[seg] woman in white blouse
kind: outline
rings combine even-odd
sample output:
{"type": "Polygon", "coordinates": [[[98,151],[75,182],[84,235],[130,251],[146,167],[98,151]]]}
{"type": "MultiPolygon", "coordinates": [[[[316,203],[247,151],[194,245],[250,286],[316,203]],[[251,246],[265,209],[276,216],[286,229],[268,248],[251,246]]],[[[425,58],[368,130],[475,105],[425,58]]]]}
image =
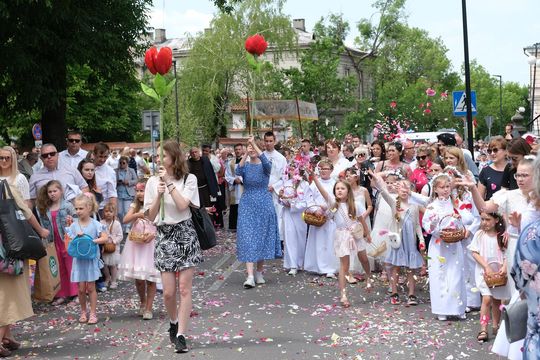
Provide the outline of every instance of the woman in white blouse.
{"type": "Polygon", "coordinates": [[[202,253],[194,226],[191,217],[190,206],[199,207],[199,198],[196,176],[189,174],[185,157],[176,141],[169,140],[163,144],[163,157],[159,175],[151,177],[147,183],[144,204],[144,208],[149,219],[155,222],[158,230],[155,242],[154,264],[161,273],[163,287],[164,303],[170,319],[169,335],[177,353],[183,353],[188,351],[185,336],[192,307],[192,281],[195,267],[203,261],[202,253]],[[164,200],[164,211],[160,212],[160,202],[164,200]],[[177,308],[177,293],[180,293],[180,303],[177,308]],[[178,286],[176,281],[178,276],[178,286]]]}

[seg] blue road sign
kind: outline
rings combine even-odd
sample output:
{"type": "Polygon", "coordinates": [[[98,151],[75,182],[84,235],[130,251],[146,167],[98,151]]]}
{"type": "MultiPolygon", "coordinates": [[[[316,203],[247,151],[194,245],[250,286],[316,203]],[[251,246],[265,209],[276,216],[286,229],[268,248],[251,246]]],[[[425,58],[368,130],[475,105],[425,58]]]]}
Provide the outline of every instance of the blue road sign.
{"type": "Polygon", "coordinates": [[[34,138],[34,140],[42,140],[42,129],[40,124],[39,123],[35,123],[37,124],[34,124],[32,130],[32,134],[34,138]]]}
{"type": "MultiPolygon", "coordinates": [[[[465,91],[453,91],[453,115],[461,117],[467,115],[466,96],[465,91]]],[[[471,90],[471,99],[472,115],[476,115],[477,111],[476,92],[473,90],[471,90]]]]}

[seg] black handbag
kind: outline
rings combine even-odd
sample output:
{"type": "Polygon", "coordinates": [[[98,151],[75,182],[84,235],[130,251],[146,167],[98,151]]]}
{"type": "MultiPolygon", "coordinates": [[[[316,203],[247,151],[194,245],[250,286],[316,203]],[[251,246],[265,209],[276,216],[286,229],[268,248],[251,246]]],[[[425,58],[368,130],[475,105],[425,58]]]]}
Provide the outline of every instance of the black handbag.
{"type": "Polygon", "coordinates": [[[23,212],[18,206],[12,194],[9,184],[4,179],[0,183],[0,231],[2,235],[3,246],[6,252],[6,256],[10,258],[23,260],[28,259],[38,260],[46,255],[46,250],[40,237],[36,233],[25,217],[23,212]]]}
{"type": "Polygon", "coordinates": [[[216,244],[216,236],[214,227],[211,219],[209,215],[204,208],[195,208],[190,206],[192,217],[192,221],[194,225],[196,231],[200,246],[202,250],[207,250],[213,248],[216,244]]]}
{"type": "MultiPolygon", "coordinates": [[[[192,216],[192,221],[197,234],[200,246],[202,250],[207,250],[213,248],[217,244],[215,231],[212,220],[209,215],[205,209],[197,208],[189,206],[192,216]]],[[[184,184],[187,179],[188,173],[184,177],[184,184]]]]}
{"type": "Polygon", "coordinates": [[[526,300],[520,300],[503,308],[502,317],[504,321],[507,340],[512,343],[525,338],[527,330],[528,306],[526,300]]]}

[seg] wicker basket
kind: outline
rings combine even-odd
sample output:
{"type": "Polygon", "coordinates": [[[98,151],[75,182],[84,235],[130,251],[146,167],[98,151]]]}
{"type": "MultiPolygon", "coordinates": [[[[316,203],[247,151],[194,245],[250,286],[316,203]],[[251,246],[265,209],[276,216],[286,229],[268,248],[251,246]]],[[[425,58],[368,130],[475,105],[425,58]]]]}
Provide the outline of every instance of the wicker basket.
{"type": "Polygon", "coordinates": [[[112,243],[105,243],[103,247],[103,252],[106,254],[110,254],[115,252],[116,250],[116,244],[112,243]]]}
{"type": "Polygon", "coordinates": [[[323,211],[323,215],[315,213],[319,209],[323,210],[322,209],[322,207],[318,205],[313,205],[309,207],[302,213],[302,218],[303,220],[306,224],[315,226],[319,227],[325,224],[327,220],[327,218],[323,211]]]}
{"type": "Polygon", "coordinates": [[[140,243],[144,243],[150,236],[155,235],[156,231],[155,227],[152,223],[145,219],[137,219],[134,223],[128,236],[128,239],[133,242],[140,243]]]}
{"type": "MultiPolygon", "coordinates": [[[[455,243],[460,241],[464,239],[466,234],[466,230],[463,224],[460,219],[456,218],[454,219],[460,223],[459,228],[449,228],[451,227],[443,228],[440,232],[440,237],[444,242],[449,243],[455,243]]],[[[439,226],[443,220],[448,217],[453,217],[453,215],[445,215],[439,222],[439,226]]]]}
{"type": "Polygon", "coordinates": [[[507,284],[507,274],[505,273],[502,274],[498,273],[494,273],[488,274],[484,273],[484,279],[486,283],[486,285],[490,288],[504,286],[507,284]]]}

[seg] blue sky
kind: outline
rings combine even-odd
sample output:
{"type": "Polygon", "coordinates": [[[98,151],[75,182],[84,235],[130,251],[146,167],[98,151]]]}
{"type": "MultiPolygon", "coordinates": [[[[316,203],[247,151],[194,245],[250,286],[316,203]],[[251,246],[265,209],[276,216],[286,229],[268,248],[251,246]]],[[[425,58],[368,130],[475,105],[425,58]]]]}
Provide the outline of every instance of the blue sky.
{"type": "MultiPolygon", "coordinates": [[[[540,22],[536,19],[540,11],[540,0],[468,0],[467,5],[469,44],[469,55],[471,60],[476,59],[489,73],[502,75],[503,82],[512,81],[525,85],[529,85],[529,68],[523,48],[540,41],[540,22]]],[[[455,70],[459,70],[463,61],[463,43],[461,5],[461,0],[408,0],[406,4],[407,21],[409,25],[427,30],[432,37],[440,37],[448,49],[448,56],[452,62],[455,70]]],[[[207,28],[216,10],[211,0],[156,0],[150,14],[151,18],[150,26],[167,29],[167,38],[183,36],[186,32],[193,33],[207,28]]],[[[355,24],[362,18],[369,18],[374,12],[371,0],[287,0],[283,11],[293,18],[306,18],[306,27],[309,32],[315,23],[323,16],[333,13],[342,13],[351,26],[351,33],[347,41],[351,46],[357,33],[355,24]]]]}

